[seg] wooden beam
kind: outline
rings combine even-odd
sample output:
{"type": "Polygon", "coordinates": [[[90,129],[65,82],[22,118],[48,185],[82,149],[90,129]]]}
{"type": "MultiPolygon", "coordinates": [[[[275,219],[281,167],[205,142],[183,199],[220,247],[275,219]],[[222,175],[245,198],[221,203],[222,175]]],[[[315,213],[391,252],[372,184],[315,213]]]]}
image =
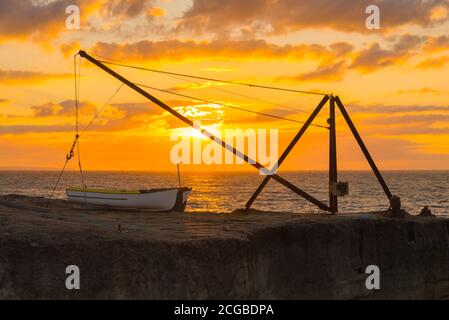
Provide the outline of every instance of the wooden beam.
{"type": "Polygon", "coordinates": [[[335,99],[340,111],[349,127],[358,144],[372,169],[379,182],[382,187],[384,192],[389,200],[392,196],[392,195],[386,183],[376,165],[364,143],[357,130],[345,108],[338,96],[335,99]]]}
{"type": "MultiPolygon", "coordinates": [[[[295,136],[280,157],[276,163],[275,168],[278,169],[283,162],[294,147],[303,135],[307,129],[319,113],[323,107],[329,99],[329,96],[325,95],[323,98],[303,125],[300,130],[295,136]]],[[[245,206],[248,210],[269,181],[271,179],[272,175],[267,175],[256,190],[251,197],[247,202],[245,206]]],[[[271,169],[274,171],[276,170],[271,169]]]]}
{"type": "Polygon", "coordinates": [[[337,195],[333,194],[332,191],[337,182],[337,158],[336,135],[335,112],[335,98],[331,95],[330,102],[330,111],[329,124],[330,128],[329,133],[329,205],[332,213],[335,214],[338,210],[338,200],[337,195]]]}
{"type": "Polygon", "coordinates": [[[291,183],[283,179],[281,180],[279,176],[277,175],[272,175],[273,179],[274,179],[282,184],[299,195],[313,204],[317,206],[322,210],[326,211],[330,211],[330,208],[325,204],[294,185],[291,183]]]}

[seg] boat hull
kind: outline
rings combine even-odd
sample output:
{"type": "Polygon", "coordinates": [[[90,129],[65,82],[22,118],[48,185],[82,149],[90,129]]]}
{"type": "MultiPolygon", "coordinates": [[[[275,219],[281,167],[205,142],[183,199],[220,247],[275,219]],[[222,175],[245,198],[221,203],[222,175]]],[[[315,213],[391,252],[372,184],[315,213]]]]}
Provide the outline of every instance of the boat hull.
{"type": "Polygon", "coordinates": [[[191,188],[178,188],[160,189],[142,190],[130,191],[108,190],[92,189],[70,188],[66,190],[66,194],[69,201],[82,204],[114,208],[133,208],[151,211],[161,211],[165,212],[174,211],[184,211],[188,196],[191,192],[191,188]]]}

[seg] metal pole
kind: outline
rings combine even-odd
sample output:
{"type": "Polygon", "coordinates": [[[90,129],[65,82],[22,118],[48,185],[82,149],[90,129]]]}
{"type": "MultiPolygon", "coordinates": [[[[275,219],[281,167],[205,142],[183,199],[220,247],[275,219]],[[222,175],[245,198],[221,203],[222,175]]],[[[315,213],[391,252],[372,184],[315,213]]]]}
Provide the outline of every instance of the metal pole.
{"type": "Polygon", "coordinates": [[[181,188],[181,182],[180,171],[180,167],[178,162],[177,167],[178,184],[179,188],[181,188]]]}
{"type": "Polygon", "coordinates": [[[344,106],[340,100],[338,96],[334,98],[340,110],[340,111],[348,125],[350,129],[361,149],[372,169],[383,189],[389,200],[392,196],[392,195],[388,187],[376,165],[364,143],[353,123],[351,119],[344,106]]]}
{"type": "MultiPolygon", "coordinates": [[[[326,95],[317,106],[307,120],[303,125],[300,130],[295,136],[278,160],[276,164],[276,168],[279,168],[280,166],[297,143],[318,114],[329,99],[329,96],[326,95]]],[[[248,210],[271,178],[271,176],[267,175],[248,201],[245,206],[248,210]]]]}
{"type": "MultiPolygon", "coordinates": [[[[125,84],[129,87],[148,99],[180,120],[190,126],[200,131],[200,132],[211,140],[219,144],[225,149],[230,151],[235,155],[239,157],[252,166],[259,170],[264,170],[268,171],[265,167],[256,161],[250,158],[230,145],[226,143],[206,130],[197,126],[189,119],[167,105],[141,88],[97,60],[84,51],[79,51],[80,56],[86,59],[125,84]]],[[[273,173],[272,177],[277,181],[301,196],[305,198],[322,209],[323,210],[328,210],[328,206],[320,201],[314,198],[278,175],[273,173]]]]}
{"type": "Polygon", "coordinates": [[[335,100],[333,96],[331,96],[330,101],[330,111],[329,124],[330,128],[329,133],[329,205],[331,209],[332,214],[338,213],[338,199],[336,194],[334,193],[337,182],[337,160],[336,139],[335,116],[335,100]]]}

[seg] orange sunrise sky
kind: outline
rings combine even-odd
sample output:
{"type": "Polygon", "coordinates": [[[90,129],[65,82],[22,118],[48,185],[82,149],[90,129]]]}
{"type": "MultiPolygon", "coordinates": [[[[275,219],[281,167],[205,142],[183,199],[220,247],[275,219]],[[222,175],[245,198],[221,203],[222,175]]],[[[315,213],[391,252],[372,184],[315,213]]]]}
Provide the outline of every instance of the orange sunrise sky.
{"type": "MultiPolygon", "coordinates": [[[[272,0],[112,0],[10,1],[0,0],[0,169],[60,169],[73,140],[75,126],[73,56],[79,49],[133,65],[212,78],[336,94],[341,98],[378,166],[382,170],[449,169],[449,0],[422,1],[272,0]],[[371,3],[380,7],[380,30],[367,30],[365,9],[371,3]],[[79,4],[81,16],[79,30],[66,29],[66,6],[79,4]]],[[[84,170],[172,170],[170,155],[172,130],[186,127],[183,123],[128,88],[123,87],[80,139],[84,170]]],[[[115,66],[110,67],[135,82],[208,100],[304,121],[321,99],[317,96],[267,90],[163,75],[115,66]]],[[[219,131],[229,128],[279,129],[279,154],[299,130],[300,124],[274,119],[155,91],[147,90],[154,95],[187,116],[219,131]]],[[[119,87],[118,81],[86,60],[82,60],[80,86],[80,127],[84,127],[119,87]]],[[[282,170],[326,170],[328,166],[328,129],[311,127],[283,165],[282,170]]],[[[338,169],[357,170],[369,168],[341,116],[337,112],[338,169]]],[[[251,170],[250,166],[190,165],[191,170],[251,170]]],[[[326,126],[327,106],[313,123],[326,126]]],[[[71,161],[68,169],[76,169],[76,161],[71,161]]]]}

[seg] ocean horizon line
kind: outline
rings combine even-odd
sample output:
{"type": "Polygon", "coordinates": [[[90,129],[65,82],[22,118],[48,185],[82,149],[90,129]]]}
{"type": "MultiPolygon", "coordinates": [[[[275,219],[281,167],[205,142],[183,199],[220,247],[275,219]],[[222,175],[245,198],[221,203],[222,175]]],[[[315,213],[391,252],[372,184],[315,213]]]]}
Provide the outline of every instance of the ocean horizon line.
{"type": "MultiPolygon", "coordinates": [[[[125,173],[123,172],[136,173],[175,173],[177,170],[170,170],[166,169],[158,170],[134,170],[112,169],[103,170],[99,169],[83,169],[83,172],[118,172],[125,173]]],[[[33,172],[58,172],[62,169],[52,168],[0,168],[0,172],[11,172],[15,171],[20,172],[24,172],[28,171],[33,172]]],[[[236,173],[254,173],[258,171],[253,170],[226,170],[222,171],[216,170],[193,170],[184,168],[184,172],[199,173],[218,173],[222,174],[227,173],[231,174],[236,173]]],[[[449,168],[447,169],[381,169],[381,172],[448,172],[449,168]]],[[[326,173],[329,171],[326,169],[300,169],[296,170],[279,170],[278,173],[312,172],[319,172],[326,173]]],[[[339,169],[339,172],[372,172],[372,169],[339,169]]],[[[79,169],[66,169],[65,172],[79,172],[79,169]]]]}

